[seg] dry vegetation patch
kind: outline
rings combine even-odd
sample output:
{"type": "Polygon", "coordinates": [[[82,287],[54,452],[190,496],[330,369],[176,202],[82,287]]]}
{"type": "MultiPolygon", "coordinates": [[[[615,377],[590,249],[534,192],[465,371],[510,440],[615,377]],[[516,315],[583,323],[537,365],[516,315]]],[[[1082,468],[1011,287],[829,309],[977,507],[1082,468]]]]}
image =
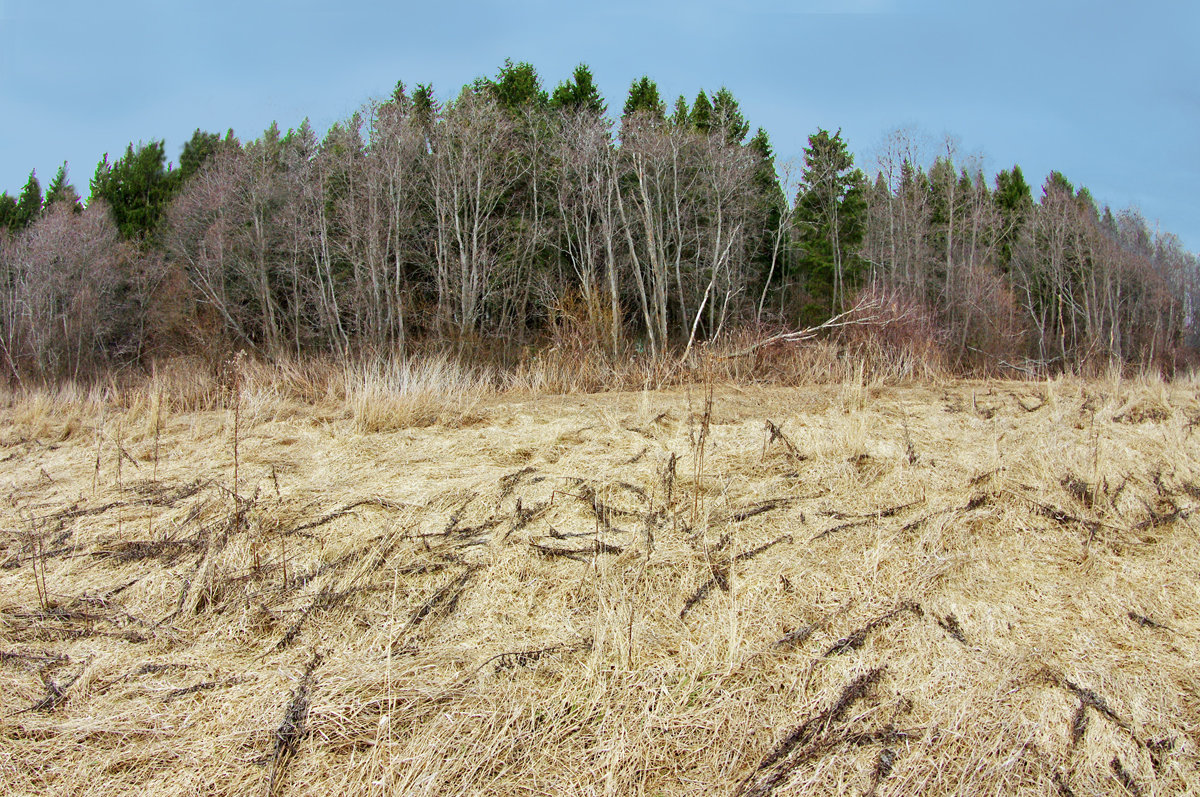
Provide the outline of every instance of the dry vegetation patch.
{"type": "Polygon", "coordinates": [[[589,396],[491,396],[468,380],[442,405],[410,370],[358,374],[342,393],[297,399],[302,379],[274,394],[261,383],[214,392],[177,374],[140,394],[9,395],[0,411],[0,779],[8,794],[152,793],[380,794],[1162,794],[1200,791],[1200,439],[1195,385],[1151,382],[952,382],[886,388],[857,378],[826,387],[693,389],[589,396]]]}

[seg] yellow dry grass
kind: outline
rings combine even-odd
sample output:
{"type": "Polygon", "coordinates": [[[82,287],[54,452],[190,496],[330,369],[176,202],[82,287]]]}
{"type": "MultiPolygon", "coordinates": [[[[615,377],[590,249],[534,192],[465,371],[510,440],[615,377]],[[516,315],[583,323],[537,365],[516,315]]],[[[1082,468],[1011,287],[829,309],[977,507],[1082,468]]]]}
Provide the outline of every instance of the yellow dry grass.
{"type": "Polygon", "coordinates": [[[5,795],[32,794],[1049,794],[1200,794],[1200,431],[1196,383],[1155,381],[937,382],[885,388],[860,376],[822,387],[774,388],[705,388],[583,396],[488,395],[465,383],[448,413],[425,395],[404,404],[404,373],[361,375],[339,393],[300,400],[302,374],[274,393],[267,379],[245,381],[236,405],[184,371],[160,376],[139,392],[74,391],[5,397],[0,410],[0,779],[5,795]]]}

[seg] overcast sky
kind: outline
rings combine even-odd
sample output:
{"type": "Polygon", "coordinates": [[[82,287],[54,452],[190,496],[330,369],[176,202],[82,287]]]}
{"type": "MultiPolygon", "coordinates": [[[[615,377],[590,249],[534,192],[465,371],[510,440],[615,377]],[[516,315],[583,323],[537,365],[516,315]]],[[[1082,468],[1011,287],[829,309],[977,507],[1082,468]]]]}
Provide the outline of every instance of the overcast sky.
{"type": "Polygon", "coordinates": [[[619,0],[597,3],[444,0],[439,3],[278,0],[0,0],[0,190],[17,193],[34,167],[44,187],[64,159],[81,194],[104,152],[120,155],[128,143],[164,138],[173,160],[194,129],[233,131],[245,141],[275,121],[285,130],[308,117],[320,132],[370,98],[388,95],[397,80],[432,83],[443,99],[480,74],[493,75],[506,57],[534,64],[549,90],[580,62],[589,64],[613,113],[619,113],[631,80],[648,73],[667,100],[728,86],[752,125],[766,128],[781,160],[801,155],[807,136],[819,127],[842,130],[860,166],[872,172],[883,138],[895,128],[914,128],[934,146],[948,134],[957,138],[960,153],[980,156],[988,173],[1019,163],[1035,191],[1053,168],[1116,209],[1131,205],[1200,252],[1200,2],[1190,0],[746,0],[742,2],[619,0]]]}

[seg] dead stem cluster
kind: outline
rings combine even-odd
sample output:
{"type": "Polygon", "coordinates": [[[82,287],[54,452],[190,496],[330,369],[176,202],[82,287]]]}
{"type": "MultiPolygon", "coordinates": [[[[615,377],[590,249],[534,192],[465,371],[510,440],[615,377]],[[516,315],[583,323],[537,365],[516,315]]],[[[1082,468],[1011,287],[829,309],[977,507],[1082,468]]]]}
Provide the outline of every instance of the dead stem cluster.
{"type": "Polygon", "coordinates": [[[934,382],[888,387],[861,370],[823,387],[730,387],[712,373],[703,387],[584,396],[493,395],[495,374],[417,368],[363,369],[340,380],[284,363],[271,369],[239,360],[220,379],[179,369],[157,373],[147,386],[8,396],[0,410],[0,778],[5,794],[931,794],[1170,794],[1200,792],[1200,537],[1200,407],[1194,383],[1153,381],[934,382]]]}

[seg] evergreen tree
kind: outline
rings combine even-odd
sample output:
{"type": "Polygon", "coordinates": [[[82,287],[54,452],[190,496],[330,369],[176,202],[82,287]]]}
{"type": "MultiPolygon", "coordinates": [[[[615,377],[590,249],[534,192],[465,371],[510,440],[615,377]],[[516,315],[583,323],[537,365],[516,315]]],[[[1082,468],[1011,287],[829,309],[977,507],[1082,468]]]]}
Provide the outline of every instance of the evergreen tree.
{"type": "Polygon", "coordinates": [[[930,229],[927,236],[927,243],[931,248],[929,256],[933,270],[940,279],[931,281],[927,287],[930,291],[947,289],[950,269],[947,260],[947,246],[953,247],[956,223],[961,228],[963,196],[959,191],[960,180],[954,163],[948,156],[937,156],[930,168],[928,174],[928,187],[926,195],[929,201],[929,219],[930,229]]]}
{"type": "Polygon", "coordinates": [[[782,256],[787,245],[782,224],[786,209],[786,198],[780,185],[776,169],[774,152],[766,131],[760,127],[748,145],[755,161],[753,194],[760,226],[751,249],[752,273],[761,285],[756,291],[760,297],[759,306],[760,310],[773,280],[780,269],[782,256]]]}
{"type": "Polygon", "coordinates": [[[1069,196],[1073,196],[1075,192],[1074,186],[1062,173],[1056,170],[1052,170],[1048,176],[1043,186],[1043,190],[1042,203],[1055,192],[1058,192],[1069,196]]]}
{"type": "Polygon", "coordinates": [[[145,240],[155,231],[160,217],[173,194],[175,181],[166,166],[164,141],[160,140],[134,148],[132,144],[128,146],[125,155],[114,163],[110,163],[106,154],[98,166],[91,183],[91,201],[102,199],[109,205],[121,236],[126,239],[145,240]]]}
{"type": "Polygon", "coordinates": [[[432,84],[417,84],[412,94],[412,110],[415,120],[426,132],[426,138],[429,138],[435,117],[439,111],[439,107],[435,97],[432,84]]]}
{"type": "Polygon", "coordinates": [[[176,179],[182,182],[187,180],[199,170],[207,159],[216,153],[221,148],[221,138],[219,134],[204,132],[197,128],[189,141],[184,144],[180,157],[179,166],[176,179]]]}
{"type": "Polygon", "coordinates": [[[670,121],[673,126],[678,127],[684,127],[690,124],[690,109],[685,98],[682,94],[676,99],[670,121]]]}
{"type": "Polygon", "coordinates": [[[547,94],[542,88],[540,79],[535,68],[528,62],[513,63],[511,59],[506,59],[495,79],[481,79],[476,81],[475,88],[489,93],[502,106],[514,111],[527,105],[546,106],[549,100],[547,94]]]}
{"type": "Polygon", "coordinates": [[[705,92],[702,89],[698,94],[692,105],[690,116],[691,125],[697,131],[702,134],[707,135],[711,127],[712,117],[712,105],[705,92]]]}
{"type": "Polygon", "coordinates": [[[1019,165],[1014,165],[1010,171],[1002,171],[995,177],[996,189],[993,195],[993,200],[1002,217],[1002,227],[998,234],[999,246],[999,257],[1002,268],[1007,269],[1011,263],[1014,247],[1031,212],[1033,204],[1030,186],[1026,183],[1019,165]]]}
{"type": "Polygon", "coordinates": [[[551,107],[559,110],[578,111],[586,111],[596,116],[602,116],[606,111],[606,106],[600,94],[590,70],[585,64],[579,64],[574,70],[572,79],[565,81],[557,86],[550,101],[551,107]]]}
{"type": "Polygon", "coordinates": [[[408,95],[406,86],[403,80],[398,80],[392,92],[392,101],[402,108],[407,110],[410,107],[411,101],[408,95]]]}
{"type": "Polygon", "coordinates": [[[721,87],[713,97],[711,118],[713,127],[724,131],[727,143],[734,144],[741,144],[749,130],[749,125],[740,111],[738,103],[733,94],[725,87],[721,87]]]}
{"type": "Polygon", "coordinates": [[[16,230],[17,208],[17,199],[6,192],[0,193],[0,233],[8,232],[12,232],[16,230]]]}
{"type": "Polygon", "coordinates": [[[860,170],[853,168],[853,159],[839,131],[831,136],[824,128],[809,137],[804,159],[803,182],[796,199],[795,216],[798,240],[803,252],[801,266],[811,301],[804,311],[805,321],[813,321],[830,312],[843,312],[849,292],[861,274],[862,266],[857,250],[863,236],[866,217],[865,178],[860,170]]]}
{"type": "Polygon", "coordinates": [[[665,118],[665,103],[661,100],[657,85],[645,75],[631,84],[628,96],[623,109],[623,117],[627,117],[639,112],[643,112],[649,115],[652,119],[661,120],[665,118]]]}
{"type": "Polygon", "coordinates": [[[74,186],[67,180],[67,165],[65,161],[59,168],[46,192],[45,207],[48,208],[59,203],[66,203],[75,213],[82,212],[81,198],[74,186]]]}
{"type": "Polygon", "coordinates": [[[1081,186],[1076,193],[1076,200],[1079,206],[1091,222],[1098,223],[1099,219],[1099,211],[1095,199],[1088,188],[1081,186]]]}
{"type": "Polygon", "coordinates": [[[22,230],[36,220],[42,213],[44,206],[42,190],[35,171],[31,171],[30,175],[17,201],[16,211],[13,228],[22,230]]]}

